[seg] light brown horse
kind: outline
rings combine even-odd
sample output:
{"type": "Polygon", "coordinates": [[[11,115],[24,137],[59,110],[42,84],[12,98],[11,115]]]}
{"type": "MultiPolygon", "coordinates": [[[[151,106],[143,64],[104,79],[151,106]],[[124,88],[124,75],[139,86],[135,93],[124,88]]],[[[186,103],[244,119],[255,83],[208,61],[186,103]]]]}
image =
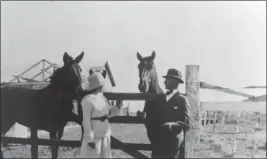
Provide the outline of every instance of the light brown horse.
{"type": "MultiPolygon", "coordinates": [[[[81,125],[81,118],[73,112],[73,101],[77,95],[77,91],[81,88],[82,81],[80,73],[81,69],[78,64],[83,59],[84,54],[83,52],[74,59],[66,53],[64,54],[63,58],[64,66],[56,70],[51,77],[50,84],[44,88],[40,90],[36,90],[20,87],[5,87],[1,88],[1,137],[5,135],[9,130],[16,122],[29,128],[36,130],[44,130],[50,132],[50,138],[55,139],[61,139],[64,129],[65,125],[70,121],[76,122],[77,124],[81,125]]],[[[52,158],[57,158],[58,154],[58,146],[52,150],[52,158]]]]}
{"type": "MultiPolygon", "coordinates": [[[[139,74],[139,79],[140,81],[138,87],[140,91],[140,92],[144,93],[145,92],[153,93],[164,94],[163,90],[161,89],[159,84],[158,82],[158,78],[155,65],[154,64],[154,60],[156,55],[154,51],[153,51],[151,55],[151,56],[146,57],[142,57],[138,51],[137,56],[137,57],[140,63],[138,64],[139,74]]],[[[143,109],[143,112],[138,112],[137,115],[143,118],[144,118],[144,123],[147,131],[147,135],[150,141],[152,148],[152,158],[156,157],[156,149],[154,148],[158,139],[155,135],[155,133],[158,129],[159,125],[161,124],[161,120],[160,116],[161,111],[160,110],[163,104],[165,104],[160,101],[145,101],[145,105],[143,109]]]]}
{"type": "MultiPolygon", "coordinates": [[[[138,51],[137,55],[137,59],[138,59],[140,63],[138,64],[139,74],[139,79],[140,81],[138,87],[140,91],[140,92],[144,93],[145,92],[161,94],[163,98],[153,101],[145,101],[145,105],[142,112],[138,111],[137,116],[144,118],[144,123],[147,131],[147,135],[149,139],[152,146],[152,158],[157,157],[157,151],[155,147],[155,143],[159,140],[157,135],[154,134],[159,130],[159,126],[164,123],[163,122],[161,118],[164,107],[166,105],[165,96],[163,91],[160,87],[159,83],[158,82],[158,78],[156,68],[154,64],[154,61],[156,54],[154,50],[151,55],[152,56],[142,57],[138,51]]],[[[184,156],[184,146],[183,144],[180,148],[179,158],[184,156]]]]}

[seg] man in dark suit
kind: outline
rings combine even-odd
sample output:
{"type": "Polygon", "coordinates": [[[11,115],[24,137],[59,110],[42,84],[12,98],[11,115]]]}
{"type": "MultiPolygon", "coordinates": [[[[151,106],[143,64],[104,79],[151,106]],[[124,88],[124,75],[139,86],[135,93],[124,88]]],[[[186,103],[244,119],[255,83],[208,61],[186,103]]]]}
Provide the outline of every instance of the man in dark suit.
{"type": "Polygon", "coordinates": [[[169,69],[166,76],[162,76],[166,79],[164,83],[167,90],[166,97],[166,101],[161,110],[162,112],[160,117],[163,124],[159,128],[158,135],[157,154],[158,155],[154,157],[167,158],[184,158],[184,151],[185,145],[184,147],[185,132],[189,130],[190,126],[189,125],[190,116],[189,118],[189,105],[187,97],[181,94],[178,89],[179,83],[183,84],[182,76],[181,72],[176,69],[169,69]]]}

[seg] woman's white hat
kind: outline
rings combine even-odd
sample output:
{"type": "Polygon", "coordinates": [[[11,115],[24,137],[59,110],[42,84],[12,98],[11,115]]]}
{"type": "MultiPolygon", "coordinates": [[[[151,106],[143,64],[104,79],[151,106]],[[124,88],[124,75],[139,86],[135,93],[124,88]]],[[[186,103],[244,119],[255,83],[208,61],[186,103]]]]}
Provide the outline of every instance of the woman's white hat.
{"type": "Polygon", "coordinates": [[[92,90],[102,86],[104,86],[105,82],[105,80],[101,73],[99,72],[95,72],[88,77],[89,87],[87,90],[92,90]]]}

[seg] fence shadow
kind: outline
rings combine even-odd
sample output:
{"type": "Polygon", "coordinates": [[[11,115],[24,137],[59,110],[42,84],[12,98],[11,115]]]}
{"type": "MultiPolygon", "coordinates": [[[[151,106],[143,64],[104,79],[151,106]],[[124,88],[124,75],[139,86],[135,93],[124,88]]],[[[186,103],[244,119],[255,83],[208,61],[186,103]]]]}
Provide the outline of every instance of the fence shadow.
{"type": "Polygon", "coordinates": [[[150,144],[138,144],[128,143],[124,143],[120,141],[112,136],[111,137],[111,145],[112,149],[119,149],[126,153],[130,155],[134,158],[149,158],[149,157],[139,152],[138,150],[151,150],[151,148],[150,144]]]}

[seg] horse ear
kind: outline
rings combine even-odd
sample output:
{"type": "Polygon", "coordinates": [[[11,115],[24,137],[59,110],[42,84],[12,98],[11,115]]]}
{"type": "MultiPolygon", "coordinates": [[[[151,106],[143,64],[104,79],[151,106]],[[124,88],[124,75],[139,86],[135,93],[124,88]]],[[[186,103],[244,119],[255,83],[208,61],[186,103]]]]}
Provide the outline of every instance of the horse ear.
{"type": "Polygon", "coordinates": [[[67,52],[65,52],[63,56],[63,59],[64,65],[68,63],[69,61],[69,56],[67,52]]]}
{"type": "Polygon", "coordinates": [[[141,56],[139,52],[137,52],[137,57],[139,61],[142,61],[143,59],[142,54],[141,56]]]}
{"type": "Polygon", "coordinates": [[[84,53],[83,51],[81,54],[76,57],[74,61],[76,63],[78,63],[83,59],[84,53]]]}
{"type": "Polygon", "coordinates": [[[93,73],[93,70],[91,68],[89,71],[89,72],[90,77],[93,73]]]}
{"type": "Polygon", "coordinates": [[[105,79],[107,74],[106,70],[103,70],[102,75],[105,79]]]}
{"type": "Polygon", "coordinates": [[[151,57],[152,62],[155,58],[156,54],[154,50],[153,51],[151,57]]]}

